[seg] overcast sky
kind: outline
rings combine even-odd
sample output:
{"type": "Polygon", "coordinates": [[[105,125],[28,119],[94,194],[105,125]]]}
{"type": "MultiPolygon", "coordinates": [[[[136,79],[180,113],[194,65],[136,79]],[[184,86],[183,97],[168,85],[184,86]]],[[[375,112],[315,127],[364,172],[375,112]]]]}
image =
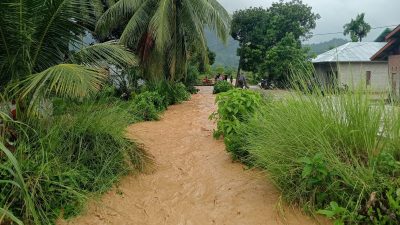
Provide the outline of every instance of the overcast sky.
{"type": "MultiPolygon", "coordinates": [[[[343,32],[343,25],[347,23],[359,13],[366,12],[366,16],[365,20],[373,27],[377,27],[400,24],[400,0],[303,0],[303,2],[313,7],[313,11],[320,14],[321,18],[317,22],[317,26],[313,33],[316,34],[339,32],[343,32]]],[[[279,0],[217,0],[231,13],[239,9],[243,9],[251,7],[269,7],[273,1],[274,2],[279,0]]],[[[332,35],[314,36],[309,42],[314,43],[329,40],[336,37],[345,37],[340,34],[334,34],[332,35]]],[[[372,41],[385,29],[383,28],[371,30],[371,31],[365,41],[372,41]]]]}

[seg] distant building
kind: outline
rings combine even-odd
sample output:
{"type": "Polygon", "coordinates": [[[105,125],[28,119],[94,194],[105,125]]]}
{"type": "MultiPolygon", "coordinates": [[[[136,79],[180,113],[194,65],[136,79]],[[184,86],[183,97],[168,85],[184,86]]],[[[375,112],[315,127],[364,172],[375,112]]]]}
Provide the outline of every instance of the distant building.
{"type": "Polygon", "coordinates": [[[391,88],[392,91],[395,95],[400,96],[400,24],[391,32],[386,36],[385,40],[387,41],[384,46],[371,57],[371,61],[388,61],[388,75],[391,88]]]}
{"type": "Polygon", "coordinates": [[[350,42],[348,43],[321,54],[312,60],[315,70],[316,77],[323,86],[341,86],[356,87],[360,85],[366,87],[375,92],[383,92],[389,90],[388,61],[385,59],[370,60],[374,55],[388,43],[385,42],[350,42]]]}

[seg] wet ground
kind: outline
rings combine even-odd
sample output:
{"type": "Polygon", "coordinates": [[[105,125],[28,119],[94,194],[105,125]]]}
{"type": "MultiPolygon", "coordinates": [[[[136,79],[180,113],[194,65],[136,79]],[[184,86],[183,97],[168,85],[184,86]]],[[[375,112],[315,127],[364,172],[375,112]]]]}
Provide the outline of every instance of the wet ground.
{"type": "Polygon", "coordinates": [[[213,139],[212,131],[215,126],[212,121],[208,121],[208,116],[215,110],[214,97],[211,93],[213,87],[202,87],[200,93],[193,96],[191,100],[179,105],[171,106],[160,121],[135,124],[128,128],[128,136],[145,145],[149,153],[153,155],[156,163],[154,171],[148,174],[133,175],[124,178],[118,187],[106,194],[98,201],[92,201],[86,213],[79,217],[67,222],[60,222],[59,224],[88,224],[143,225],[245,225],[294,224],[318,224],[311,218],[301,214],[299,210],[283,206],[279,193],[262,172],[255,170],[248,170],[241,164],[232,162],[224,147],[223,141],[213,139]]]}

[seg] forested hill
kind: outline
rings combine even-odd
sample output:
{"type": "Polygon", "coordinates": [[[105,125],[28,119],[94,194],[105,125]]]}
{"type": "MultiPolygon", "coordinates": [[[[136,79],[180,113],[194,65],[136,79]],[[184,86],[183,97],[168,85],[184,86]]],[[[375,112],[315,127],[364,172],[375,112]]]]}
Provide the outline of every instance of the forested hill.
{"type": "Polygon", "coordinates": [[[239,60],[239,57],[235,54],[237,53],[237,49],[239,46],[238,42],[233,39],[229,36],[229,38],[227,44],[225,45],[219,40],[213,32],[206,30],[205,33],[208,44],[210,50],[216,53],[216,60],[214,65],[219,66],[217,65],[221,65],[227,67],[232,67],[237,68],[239,60]]]}
{"type": "Polygon", "coordinates": [[[344,44],[348,43],[350,41],[343,39],[339,38],[335,38],[331,40],[326,42],[325,42],[310,44],[303,45],[306,47],[310,47],[311,49],[311,53],[314,53],[318,55],[327,51],[333,48],[335,48],[344,44]]]}

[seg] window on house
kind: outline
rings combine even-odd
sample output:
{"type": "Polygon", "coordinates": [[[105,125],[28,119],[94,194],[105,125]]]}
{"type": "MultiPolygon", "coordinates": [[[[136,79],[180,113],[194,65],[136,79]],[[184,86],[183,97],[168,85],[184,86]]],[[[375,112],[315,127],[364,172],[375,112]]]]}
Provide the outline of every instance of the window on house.
{"type": "Polygon", "coordinates": [[[371,71],[367,71],[366,74],[366,85],[369,86],[371,85],[371,73],[372,75],[371,71]]]}

